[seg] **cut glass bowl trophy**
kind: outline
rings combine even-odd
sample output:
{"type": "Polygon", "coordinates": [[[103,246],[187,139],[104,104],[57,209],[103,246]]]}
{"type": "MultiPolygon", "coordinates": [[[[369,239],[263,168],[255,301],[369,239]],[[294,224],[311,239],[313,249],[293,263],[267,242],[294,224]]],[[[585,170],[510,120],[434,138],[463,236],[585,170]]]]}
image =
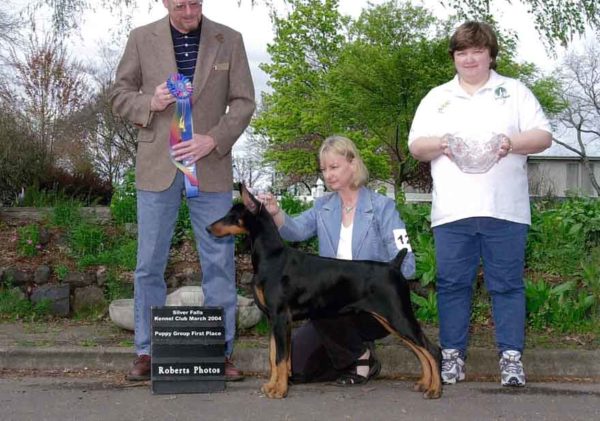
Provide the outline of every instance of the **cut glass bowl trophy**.
{"type": "Polygon", "coordinates": [[[452,154],[452,158],[454,162],[463,173],[479,174],[486,173],[498,160],[498,154],[504,135],[498,134],[486,141],[479,138],[471,137],[462,138],[457,136],[451,135],[446,136],[449,148],[452,154]]]}

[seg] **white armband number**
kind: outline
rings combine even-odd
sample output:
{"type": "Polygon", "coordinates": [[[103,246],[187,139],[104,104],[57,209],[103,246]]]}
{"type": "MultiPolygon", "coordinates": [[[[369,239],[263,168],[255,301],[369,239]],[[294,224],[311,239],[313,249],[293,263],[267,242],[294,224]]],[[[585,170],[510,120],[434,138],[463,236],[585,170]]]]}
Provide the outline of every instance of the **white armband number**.
{"type": "Polygon", "coordinates": [[[412,250],[409,239],[406,229],[394,229],[393,234],[396,246],[398,250],[407,249],[408,252],[412,252],[412,250]]]}

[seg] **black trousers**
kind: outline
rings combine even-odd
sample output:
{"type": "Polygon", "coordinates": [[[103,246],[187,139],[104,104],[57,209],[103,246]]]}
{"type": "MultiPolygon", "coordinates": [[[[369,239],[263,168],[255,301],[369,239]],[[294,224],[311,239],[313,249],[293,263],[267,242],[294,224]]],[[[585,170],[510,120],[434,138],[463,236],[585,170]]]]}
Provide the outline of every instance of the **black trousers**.
{"type": "Polygon", "coordinates": [[[292,375],[291,382],[296,383],[320,382],[335,380],[353,366],[358,358],[371,346],[370,342],[387,336],[389,333],[374,317],[367,313],[362,312],[338,316],[334,318],[309,320],[303,325],[292,332],[292,375]]]}

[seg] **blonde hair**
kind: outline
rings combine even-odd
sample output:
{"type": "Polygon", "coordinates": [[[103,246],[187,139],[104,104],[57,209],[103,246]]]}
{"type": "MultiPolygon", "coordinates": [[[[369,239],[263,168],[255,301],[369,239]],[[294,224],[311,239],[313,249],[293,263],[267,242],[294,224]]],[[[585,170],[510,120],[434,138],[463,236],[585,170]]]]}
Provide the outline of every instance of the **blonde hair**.
{"type": "Polygon", "coordinates": [[[348,162],[355,162],[356,170],[352,182],[351,187],[356,188],[366,185],[368,178],[368,171],[354,143],[346,137],[334,135],[325,139],[319,151],[319,159],[322,163],[325,154],[335,153],[346,158],[348,162]]]}

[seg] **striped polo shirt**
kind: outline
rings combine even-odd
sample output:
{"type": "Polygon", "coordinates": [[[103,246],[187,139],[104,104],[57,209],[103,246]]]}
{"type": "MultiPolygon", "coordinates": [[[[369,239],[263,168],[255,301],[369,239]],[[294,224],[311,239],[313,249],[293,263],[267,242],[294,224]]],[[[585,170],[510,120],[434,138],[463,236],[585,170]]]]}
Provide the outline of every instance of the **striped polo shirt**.
{"type": "Polygon", "coordinates": [[[201,27],[199,26],[197,29],[186,34],[180,32],[171,25],[171,31],[178,72],[184,75],[193,83],[193,79],[198,53],[200,38],[201,27]]]}

